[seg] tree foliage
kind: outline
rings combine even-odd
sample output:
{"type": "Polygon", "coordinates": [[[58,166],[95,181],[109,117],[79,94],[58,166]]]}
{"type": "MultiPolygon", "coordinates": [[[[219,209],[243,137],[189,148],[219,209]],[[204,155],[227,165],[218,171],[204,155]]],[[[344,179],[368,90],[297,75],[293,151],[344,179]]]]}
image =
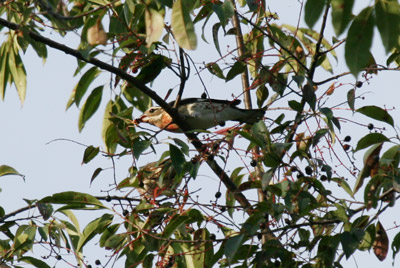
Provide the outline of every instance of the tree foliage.
{"type": "MultiPolygon", "coordinates": [[[[268,8],[266,1],[242,0],[237,1],[189,0],[69,0],[1,1],[0,93],[4,99],[7,90],[15,88],[21,101],[25,100],[28,76],[21,55],[33,51],[45,62],[48,49],[55,49],[77,59],[77,66],[73,74],[80,78],[67,101],[67,109],[76,106],[80,111],[78,125],[80,132],[94,114],[104,114],[102,133],[104,145],[88,145],[83,154],[83,164],[103,155],[112,161],[121,158],[133,159],[126,178],[113,177],[112,186],[104,185],[107,195],[96,197],[85,192],[62,192],[28,201],[27,206],[15,212],[7,212],[0,208],[0,253],[2,265],[30,264],[36,267],[51,267],[52,263],[64,261],[78,267],[87,267],[94,262],[84,258],[90,240],[110,252],[108,259],[101,261],[104,267],[112,266],[114,261],[124,263],[125,267],[225,267],[341,267],[342,260],[362,251],[372,250],[379,260],[384,260],[391,246],[394,259],[400,250],[400,233],[390,239],[379,216],[394,207],[399,196],[399,179],[400,143],[390,111],[378,105],[362,105],[363,84],[377,77],[379,72],[399,69],[400,6],[397,0],[356,1],[352,0],[308,0],[299,5],[298,14],[305,14],[297,26],[279,20],[279,14],[268,8]],[[141,124],[135,125],[132,117],[155,104],[165,109],[182,130],[187,130],[185,119],[164,99],[171,98],[178,105],[184,94],[213,98],[219,93],[203,79],[210,76],[215,80],[238,84],[242,81],[242,92],[223,92],[244,100],[244,107],[266,109],[268,117],[254,124],[201,133],[170,134],[161,141],[159,137],[164,133],[141,124]],[[226,193],[216,190],[215,200],[207,204],[197,201],[192,183],[207,165],[226,193]],[[387,57],[386,63],[377,62],[371,49],[373,38],[380,40],[387,57]],[[76,214],[80,210],[100,212],[97,217],[81,229],[76,214]],[[79,34],[79,43],[62,44],[51,38],[49,32],[67,40],[71,34],[79,34]],[[200,46],[216,52],[211,60],[201,63],[200,46]],[[359,134],[342,135],[343,123],[352,124],[359,134]],[[349,71],[340,73],[334,67],[343,57],[349,71]],[[143,165],[138,165],[146,152],[158,160],[143,165]],[[41,245],[48,250],[48,256],[41,258],[33,250],[41,245]],[[173,80],[176,88],[158,90],[159,85],[173,80]],[[203,89],[189,89],[194,77],[203,84],[203,89]],[[353,114],[369,119],[354,124],[353,114]],[[356,77],[351,85],[341,82],[349,77],[356,77]],[[365,149],[363,161],[353,161],[365,149]],[[30,210],[28,218],[18,216],[30,210]],[[376,128],[370,121],[385,126],[376,128]],[[101,103],[106,97],[107,105],[102,108],[101,103]],[[329,26],[335,33],[327,32],[329,26]]],[[[0,176],[21,174],[4,163],[0,168],[0,176]]],[[[105,169],[99,166],[88,180],[92,184],[100,183],[96,179],[105,169]]]]}

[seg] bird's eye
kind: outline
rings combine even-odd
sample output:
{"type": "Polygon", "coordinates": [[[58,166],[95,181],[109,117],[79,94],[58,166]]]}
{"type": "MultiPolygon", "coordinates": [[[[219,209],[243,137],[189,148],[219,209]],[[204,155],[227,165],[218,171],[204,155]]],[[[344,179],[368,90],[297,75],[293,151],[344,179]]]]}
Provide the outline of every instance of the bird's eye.
{"type": "Polygon", "coordinates": [[[157,110],[153,108],[149,110],[149,113],[153,113],[157,110]]]}

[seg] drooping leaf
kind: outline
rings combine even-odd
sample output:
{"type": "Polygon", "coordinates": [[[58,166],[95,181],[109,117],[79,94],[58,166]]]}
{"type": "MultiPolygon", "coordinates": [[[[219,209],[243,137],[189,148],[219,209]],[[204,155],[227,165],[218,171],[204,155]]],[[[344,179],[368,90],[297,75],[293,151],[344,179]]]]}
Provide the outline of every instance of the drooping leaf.
{"type": "Polygon", "coordinates": [[[361,241],[364,235],[364,231],[362,229],[356,228],[354,229],[353,229],[349,232],[346,231],[341,234],[341,241],[342,247],[347,259],[351,256],[352,256],[355,251],[358,248],[361,241]]]}
{"type": "Polygon", "coordinates": [[[92,159],[96,157],[100,150],[99,147],[90,146],[85,149],[85,150],[82,162],[82,164],[86,164],[92,160],[92,159]]]}
{"type": "Polygon", "coordinates": [[[314,28],[313,27],[322,14],[326,1],[324,0],[307,0],[304,10],[305,12],[305,21],[310,28],[314,28]]]}
{"type": "Polygon", "coordinates": [[[78,107],[83,96],[86,92],[88,88],[93,81],[100,73],[100,72],[97,67],[92,67],[86,72],[82,76],[78,83],[75,87],[68,102],[66,108],[68,109],[74,102],[78,107]]]}
{"type": "Polygon", "coordinates": [[[357,180],[354,187],[353,194],[354,194],[360,189],[364,182],[364,179],[371,176],[371,170],[376,169],[374,168],[379,167],[379,155],[382,147],[382,143],[379,143],[374,145],[365,153],[364,158],[364,166],[357,178],[357,180]]]}
{"type": "Polygon", "coordinates": [[[376,236],[373,245],[374,252],[377,257],[380,261],[383,261],[386,257],[388,252],[389,244],[389,240],[386,232],[381,223],[379,221],[376,225],[376,236]]]}
{"type": "Polygon", "coordinates": [[[19,53],[15,53],[12,49],[9,54],[8,61],[8,67],[14,83],[16,87],[18,95],[22,104],[23,104],[25,99],[26,93],[26,87],[27,83],[26,78],[26,73],[24,65],[20,56],[19,53]]]}
{"type": "Polygon", "coordinates": [[[192,21],[190,17],[190,10],[187,9],[186,1],[192,1],[190,0],[177,0],[173,5],[172,11],[171,20],[172,31],[177,42],[178,42],[179,46],[185,49],[192,50],[196,49],[197,45],[197,38],[194,30],[194,26],[192,21]]]}
{"type": "Polygon", "coordinates": [[[1,165],[0,168],[0,177],[3,176],[9,175],[13,175],[24,176],[21,174],[16,170],[12,167],[7,165],[1,165]]]}
{"type": "Polygon", "coordinates": [[[390,52],[392,48],[398,46],[398,37],[400,33],[400,6],[397,0],[377,0],[375,4],[376,24],[380,33],[382,42],[385,48],[386,53],[390,52]]]}
{"type": "Polygon", "coordinates": [[[217,23],[213,25],[212,29],[212,33],[214,45],[217,50],[218,54],[222,57],[221,51],[220,49],[218,33],[221,26],[221,24],[219,23],[217,23]]]}
{"type": "Polygon", "coordinates": [[[101,168],[97,168],[93,173],[90,181],[90,185],[91,185],[95,178],[99,175],[102,170],[103,172],[103,169],[101,168]]]}
{"type": "Polygon", "coordinates": [[[373,35],[374,19],[373,12],[373,7],[367,7],[360,12],[354,20],[351,25],[349,29],[345,45],[345,57],[346,63],[350,70],[355,77],[363,68],[367,67],[370,60],[370,48],[372,43],[373,35]]]}
{"type": "Polygon", "coordinates": [[[343,33],[351,19],[352,19],[352,9],[354,4],[354,0],[331,0],[332,14],[332,24],[334,28],[336,36],[337,35],[338,36],[343,33]]]}
{"type": "Polygon", "coordinates": [[[373,106],[365,106],[358,109],[355,111],[361,113],[369,117],[380,121],[385,122],[391,125],[392,126],[394,126],[394,122],[393,119],[389,113],[385,110],[379,107],[375,106],[371,105],[373,106]]]}
{"type": "Polygon", "coordinates": [[[106,151],[109,153],[114,153],[116,149],[118,142],[119,137],[115,127],[112,121],[110,120],[113,107],[115,105],[113,101],[111,99],[107,104],[104,112],[104,116],[102,126],[102,135],[103,143],[104,143],[106,147],[106,151]]]}
{"type": "Polygon", "coordinates": [[[241,61],[237,61],[232,67],[229,71],[226,76],[226,82],[233,79],[234,78],[238,75],[242,73],[246,70],[246,65],[245,63],[241,61]]]}
{"type": "Polygon", "coordinates": [[[150,47],[153,42],[158,42],[162,34],[164,27],[164,19],[160,12],[155,10],[151,8],[147,8],[145,12],[146,35],[146,41],[147,47],[150,47]]]}
{"type": "Polygon", "coordinates": [[[352,89],[348,91],[347,96],[347,101],[349,106],[352,111],[356,110],[355,109],[355,91],[356,90],[352,89]]]}
{"type": "Polygon", "coordinates": [[[220,24],[224,27],[227,25],[229,19],[233,16],[234,12],[234,8],[232,2],[230,1],[226,1],[221,4],[213,4],[212,7],[214,11],[217,15],[219,19],[220,24]]]}
{"type": "Polygon", "coordinates": [[[177,174],[181,174],[181,171],[182,173],[185,162],[186,162],[183,154],[181,150],[174,145],[172,144],[169,145],[169,146],[171,161],[172,159],[172,163],[177,173],[177,174]]]}
{"type": "Polygon", "coordinates": [[[48,219],[49,219],[53,212],[53,206],[52,208],[51,204],[45,203],[37,203],[37,207],[38,207],[40,213],[45,221],[48,219]]]}
{"type": "Polygon", "coordinates": [[[240,235],[236,235],[229,238],[228,239],[226,242],[224,250],[224,253],[227,257],[229,262],[231,262],[235,256],[239,249],[243,244],[244,235],[242,234],[238,234],[240,235]]]}
{"type": "Polygon", "coordinates": [[[171,219],[171,220],[165,228],[162,236],[164,237],[162,238],[168,238],[181,226],[187,222],[190,221],[190,217],[189,217],[185,215],[181,216],[182,215],[178,215],[171,219]]]}
{"type": "Polygon", "coordinates": [[[80,114],[78,124],[79,132],[81,132],[84,127],[86,122],[90,119],[97,110],[100,105],[102,96],[103,88],[103,86],[98,86],[100,87],[95,88],[92,92],[87,99],[80,112],[80,114]]]}

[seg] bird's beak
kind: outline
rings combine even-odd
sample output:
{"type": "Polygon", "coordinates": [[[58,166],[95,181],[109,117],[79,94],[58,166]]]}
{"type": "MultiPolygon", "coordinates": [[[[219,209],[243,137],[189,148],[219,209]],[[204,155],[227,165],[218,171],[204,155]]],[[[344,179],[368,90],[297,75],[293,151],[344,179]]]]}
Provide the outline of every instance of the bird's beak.
{"type": "Polygon", "coordinates": [[[143,113],[140,117],[134,120],[133,120],[135,125],[137,125],[142,122],[148,122],[148,116],[144,114],[143,113]]]}

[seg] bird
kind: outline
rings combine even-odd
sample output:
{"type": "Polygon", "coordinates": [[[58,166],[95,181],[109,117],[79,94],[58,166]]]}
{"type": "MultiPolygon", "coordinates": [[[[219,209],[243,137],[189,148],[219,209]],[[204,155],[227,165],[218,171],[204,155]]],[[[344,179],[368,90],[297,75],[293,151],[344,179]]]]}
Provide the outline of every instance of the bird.
{"type": "Polygon", "coordinates": [[[171,195],[175,193],[177,188],[180,184],[179,180],[175,181],[176,172],[172,165],[172,161],[169,157],[161,161],[151,162],[140,168],[136,176],[139,182],[138,192],[143,196],[149,199],[155,198],[161,195],[171,195]]]}
{"type": "MultiPolygon", "coordinates": [[[[178,112],[185,120],[189,131],[194,130],[205,130],[218,125],[224,126],[226,121],[237,121],[240,123],[254,124],[263,118],[266,110],[260,109],[243,109],[236,107],[241,101],[237,99],[232,101],[216,99],[190,98],[180,100],[178,107],[178,112]]],[[[134,120],[135,125],[143,122],[151,124],[163,130],[166,130],[172,132],[183,132],[173,121],[171,116],[162,108],[157,105],[146,110],[138,119],[134,120]]],[[[171,107],[174,102],[170,102],[171,107]]]]}

